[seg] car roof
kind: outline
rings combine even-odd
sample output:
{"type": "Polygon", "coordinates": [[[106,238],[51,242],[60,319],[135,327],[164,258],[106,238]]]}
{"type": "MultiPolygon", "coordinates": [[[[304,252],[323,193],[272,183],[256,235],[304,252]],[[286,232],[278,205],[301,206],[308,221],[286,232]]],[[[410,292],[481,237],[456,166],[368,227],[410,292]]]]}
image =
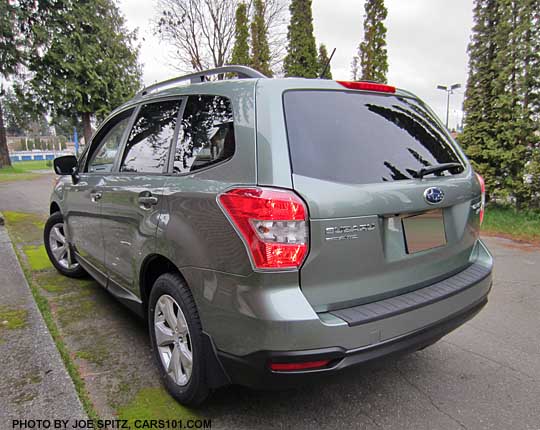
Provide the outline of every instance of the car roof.
{"type": "MultiPolygon", "coordinates": [[[[111,117],[120,112],[142,103],[158,99],[196,94],[219,94],[232,97],[237,86],[257,88],[257,96],[274,95],[291,89],[308,90],[347,90],[339,81],[324,79],[292,78],[267,78],[259,72],[246,66],[230,65],[177,77],[153,84],[145,88],[134,97],[114,110],[107,118],[111,117]],[[240,79],[221,79],[209,81],[209,76],[232,76],[234,73],[240,79]]],[[[412,97],[418,99],[415,95],[397,87],[395,93],[385,94],[406,97],[412,97]]],[[[375,93],[372,91],[364,91],[368,93],[375,93]]]]}

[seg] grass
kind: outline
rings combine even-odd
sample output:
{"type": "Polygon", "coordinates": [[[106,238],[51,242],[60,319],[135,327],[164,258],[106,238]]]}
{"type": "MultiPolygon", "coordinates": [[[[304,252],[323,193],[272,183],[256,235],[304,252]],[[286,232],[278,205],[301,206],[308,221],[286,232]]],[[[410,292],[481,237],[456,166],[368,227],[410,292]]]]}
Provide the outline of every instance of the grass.
{"type": "Polygon", "coordinates": [[[120,419],[128,420],[129,424],[132,425],[134,420],[167,419],[182,419],[183,423],[189,420],[201,419],[194,412],[178,403],[162,388],[143,388],[138,392],[133,400],[125,406],[120,408],[118,415],[120,419]]]}
{"type": "Polygon", "coordinates": [[[5,167],[0,169],[0,174],[11,173],[25,173],[37,170],[52,170],[52,160],[33,160],[31,161],[27,161],[15,162],[9,167],[5,167]]]}
{"type": "Polygon", "coordinates": [[[489,205],[486,209],[482,230],[489,234],[501,234],[518,240],[535,242],[540,241],[540,212],[530,211],[516,211],[515,208],[495,205],[489,205]]]}
{"type": "Polygon", "coordinates": [[[0,168],[0,183],[7,182],[25,180],[30,180],[38,177],[38,174],[34,173],[34,171],[41,170],[52,170],[50,163],[50,161],[42,160],[36,161],[25,161],[12,163],[12,166],[0,168]]]}
{"type": "Polygon", "coordinates": [[[16,309],[12,309],[6,306],[0,306],[0,331],[3,329],[7,329],[11,330],[16,329],[23,328],[26,326],[27,318],[27,311],[23,309],[18,310],[16,309]]]}
{"type": "Polygon", "coordinates": [[[49,269],[53,268],[51,264],[45,249],[44,245],[27,245],[22,247],[26,257],[31,270],[36,271],[40,271],[49,269]]]}

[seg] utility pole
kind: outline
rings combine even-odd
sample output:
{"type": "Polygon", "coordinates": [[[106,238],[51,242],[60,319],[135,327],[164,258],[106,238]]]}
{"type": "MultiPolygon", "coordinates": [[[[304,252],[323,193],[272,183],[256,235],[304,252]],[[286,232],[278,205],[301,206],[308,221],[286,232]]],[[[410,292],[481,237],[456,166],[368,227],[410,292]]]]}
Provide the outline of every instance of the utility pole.
{"type": "Polygon", "coordinates": [[[447,93],[447,97],[446,116],[446,121],[445,125],[448,130],[449,116],[449,109],[450,95],[453,94],[454,90],[460,88],[461,88],[461,84],[457,83],[450,86],[439,85],[438,84],[437,89],[444,91],[447,93]]]}

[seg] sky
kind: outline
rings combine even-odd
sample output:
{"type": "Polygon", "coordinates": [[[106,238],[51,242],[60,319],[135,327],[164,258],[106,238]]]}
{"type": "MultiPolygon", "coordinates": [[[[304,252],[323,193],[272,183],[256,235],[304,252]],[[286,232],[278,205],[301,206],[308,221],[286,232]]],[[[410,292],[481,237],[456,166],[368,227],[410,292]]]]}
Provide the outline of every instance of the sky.
{"type": "MultiPolygon", "coordinates": [[[[467,47],[472,25],[472,0],[385,0],[389,15],[386,20],[388,59],[389,64],[388,83],[413,92],[429,104],[444,122],[446,115],[446,93],[436,89],[437,85],[461,84],[462,88],[455,91],[450,101],[449,127],[453,128],[461,121],[463,96],[467,75],[467,47]]],[[[329,51],[337,49],[331,64],[334,79],[347,80],[351,77],[350,66],[363,34],[364,0],[313,0],[313,9],[314,30],[317,43],[325,43],[329,51]]],[[[128,29],[137,28],[141,47],[140,60],[143,65],[143,80],[145,85],[179,75],[169,64],[168,53],[171,48],[160,41],[153,33],[152,19],[156,14],[155,1],[119,0],[119,6],[126,18],[128,29]]]]}

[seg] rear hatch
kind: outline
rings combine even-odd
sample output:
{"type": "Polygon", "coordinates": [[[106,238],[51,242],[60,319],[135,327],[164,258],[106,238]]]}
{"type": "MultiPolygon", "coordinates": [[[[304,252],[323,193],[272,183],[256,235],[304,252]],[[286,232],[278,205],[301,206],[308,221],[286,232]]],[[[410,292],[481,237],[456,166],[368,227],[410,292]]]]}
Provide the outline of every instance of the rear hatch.
{"type": "Polygon", "coordinates": [[[472,169],[440,123],[422,102],[408,95],[342,90],[288,90],[283,95],[284,107],[294,188],[307,204],[310,218],[310,252],[300,271],[301,288],[308,300],[317,311],[335,310],[370,302],[405,293],[453,275],[469,265],[472,249],[478,237],[479,218],[472,206],[480,200],[480,190],[472,169]],[[420,177],[419,170],[443,163],[459,163],[455,167],[420,177]]]}

